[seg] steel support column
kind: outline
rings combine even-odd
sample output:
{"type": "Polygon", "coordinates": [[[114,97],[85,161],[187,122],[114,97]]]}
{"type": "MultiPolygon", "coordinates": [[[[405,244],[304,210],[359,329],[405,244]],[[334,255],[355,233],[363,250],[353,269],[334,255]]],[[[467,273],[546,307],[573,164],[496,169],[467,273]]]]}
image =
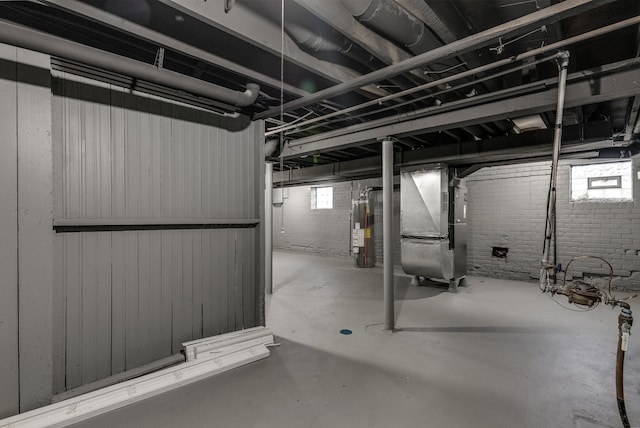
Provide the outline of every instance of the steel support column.
{"type": "Polygon", "coordinates": [[[385,317],[384,326],[385,330],[393,331],[395,322],[394,309],[394,269],[392,233],[393,229],[393,141],[386,137],[382,142],[382,167],[383,189],[383,252],[384,274],[384,299],[385,317]]]}
{"type": "Polygon", "coordinates": [[[272,202],[273,188],[273,164],[270,162],[266,162],[265,169],[265,214],[264,219],[265,241],[265,294],[272,294],[272,253],[273,247],[272,243],[273,233],[273,229],[272,210],[273,206],[272,202]]]}

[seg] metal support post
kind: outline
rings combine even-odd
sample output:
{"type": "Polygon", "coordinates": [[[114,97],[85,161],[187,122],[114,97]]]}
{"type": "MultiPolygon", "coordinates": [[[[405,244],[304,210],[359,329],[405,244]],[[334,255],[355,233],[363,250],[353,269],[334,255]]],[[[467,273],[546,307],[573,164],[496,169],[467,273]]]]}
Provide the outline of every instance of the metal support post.
{"type": "Polygon", "coordinates": [[[386,137],[382,142],[382,161],[383,195],[383,247],[384,269],[384,296],[385,318],[384,325],[386,330],[393,331],[395,322],[394,311],[394,269],[392,233],[393,229],[393,141],[386,137]]]}
{"type": "Polygon", "coordinates": [[[273,206],[272,202],[273,188],[273,164],[270,162],[266,162],[265,173],[265,213],[264,217],[265,243],[265,294],[272,294],[272,254],[273,246],[272,242],[273,234],[273,206]]]}

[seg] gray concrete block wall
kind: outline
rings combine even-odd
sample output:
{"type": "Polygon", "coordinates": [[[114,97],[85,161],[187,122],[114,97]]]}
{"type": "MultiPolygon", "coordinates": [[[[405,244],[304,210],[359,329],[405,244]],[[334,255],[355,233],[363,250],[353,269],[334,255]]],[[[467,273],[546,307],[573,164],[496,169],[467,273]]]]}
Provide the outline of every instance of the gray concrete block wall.
{"type": "MultiPolygon", "coordinates": [[[[311,210],[310,186],[291,187],[284,190],[284,204],[280,207],[274,207],[273,218],[274,248],[279,250],[303,252],[312,254],[345,258],[351,257],[351,200],[357,198],[360,190],[369,187],[381,186],[381,179],[368,179],[325,184],[333,187],[334,209],[311,210]],[[282,224],[284,212],[284,233],[281,233],[282,224]]],[[[373,201],[374,223],[373,229],[377,262],[383,263],[382,191],[373,191],[370,196],[373,201]]],[[[400,264],[399,230],[400,197],[398,188],[394,193],[394,264],[400,264]]]]}
{"type": "MultiPolygon", "coordinates": [[[[493,277],[527,280],[538,277],[544,237],[545,218],[550,169],[550,163],[533,163],[533,164],[485,168],[471,175],[467,180],[469,191],[469,273],[493,277]],[[493,246],[510,248],[506,258],[491,257],[493,246]]],[[[557,204],[557,262],[565,266],[573,257],[583,255],[599,256],[610,262],[614,269],[614,288],[640,290],[640,182],[637,175],[640,168],[640,160],[635,160],[633,166],[634,202],[570,202],[570,165],[585,163],[581,161],[561,162],[558,173],[557,204]]],[[[592,259],[572,263],[570,273],[576,276],[599,277],[609,272],[602,262],[592,259]]]]}

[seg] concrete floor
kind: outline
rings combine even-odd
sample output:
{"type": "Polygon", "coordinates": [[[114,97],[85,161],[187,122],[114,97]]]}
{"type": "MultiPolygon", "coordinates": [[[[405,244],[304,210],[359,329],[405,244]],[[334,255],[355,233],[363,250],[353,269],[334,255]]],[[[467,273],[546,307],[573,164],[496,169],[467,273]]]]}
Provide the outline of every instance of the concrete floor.
{"type": "MultiPolygon", "coordinates": [[[[268,324],[281,344],[269,358],[81,423],[76,427],[276,427],[280,428],[361,427],[510,427],[620,427],[615,397],[614,363],[617,341],[617,311],[604,306],[585,313],[567,311],[539,292],[536,284],[476,277],[468,278],[468,285],[455,295],[435,286],[414,287],[409,284],[410,277],[396,271],[396,310],[398,331],[392,334],[383,331],[382,268],[356,269],[346,260],[286,253],[274,253],[274,294],[267,299],[268,324]],[[339,334],[340,329],[352,329],[352,335],[339,334]]],[[[633,335],[626,362],[626,401],[631,423],[640,426],[640,340],[633,335]]]]}

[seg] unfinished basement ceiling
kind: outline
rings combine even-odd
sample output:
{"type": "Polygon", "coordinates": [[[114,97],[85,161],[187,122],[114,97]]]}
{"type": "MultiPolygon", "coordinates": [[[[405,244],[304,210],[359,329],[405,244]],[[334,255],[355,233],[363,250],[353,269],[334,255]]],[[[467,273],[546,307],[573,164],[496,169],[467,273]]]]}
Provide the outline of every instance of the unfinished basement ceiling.
{"type": "Polygon", "coordinates": [[[266,121],[267,140],[273,139],[271,156],[277,170],[308,171],[290,183],[310,181],[319,176],[332,179],[374,174],[380,160],[380,137],[394,136],[398,162],[444,161],[458,166],[539,158],[550,153],[555,115],[555,93],[558,70],[555,55],[562,49],[571,53],[565,115],[565,154],[587,157],[616,157],[634,155],[638,150],[640,90],[639,28],[640,2],[629,0],[465,0],[443,1],[407,0],[278,0],[44,0],[36,2],[0,2],[0,19],[169,70],[242,92],[248,83],[260,84],[259,98],[247,107],[235,107],[180,90],[167,90],[156,85],[61,58],[53,59],[53,67],[139,90],[158,94],[221,112],[240,112],[266,121]],[[590,32],[634,18],[634,22],[592,38],[590,32]],[[482,72],[465,72],[482,66],[482,72]],[[587,33],[583,40],[571,38],[587,33]]]}

